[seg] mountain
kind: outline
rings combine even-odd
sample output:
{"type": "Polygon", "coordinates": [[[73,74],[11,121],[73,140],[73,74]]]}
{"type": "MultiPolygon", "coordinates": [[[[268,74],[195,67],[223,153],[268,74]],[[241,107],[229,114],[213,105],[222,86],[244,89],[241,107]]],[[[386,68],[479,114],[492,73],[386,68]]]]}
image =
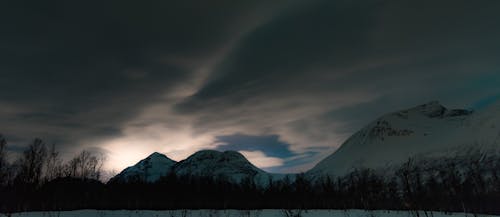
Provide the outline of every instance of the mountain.
{"type": "Polygon", "coordinates": [[[133,166],[128,167],[121,172],[110,180],[110,182],[125,182],[138,181],[153,182],[157,181],[161,177],[167,175],[172,169],[176,162],[172,160],[166,156],[157,152],[153,153],[133,166]]]}
{"type": "Polygon", "coordinates": [[[177,175],[182,176],[187,175],[201,177],[225,177],[234,182],[240,183],[245,179],[250,179],[259,185],[265,185],[272,176],[264,171],[251,164],[243,155],[235,151],[226,151],[222,152],[211,150],[203,150],[195,153],[186,159],[181,161],[174,166],[173,170],[177,175]]]}
{"type": "Polygon", "coordinates": [[[466,152],[472,148],[485,150],[498,149],[500,145],[500,103],[492,105],[485,109],[475,112],[462,109],[449,109],[434,101],[419,106],[385,115],[370,123],[345,141],[338,150],[320,162],[306,174],[313,177],[328,175],[332,176],[345,174],[356,168],[364,168],[381,169],[399,165],[411,157],[437,158],[447,156],[454,156],[462,152],[466,152]]]}
{"type": "Polygon", "coordinates": [[[203,150],[195,153],[186,159],[179,162],[175,162],[164,155],[156,152],[139,162],[135,165],[127,168],[110,180],[110,182],[123,182],[138,181],[155,182],[162,176],[164,176],[171,172],[179,176],[208,177],[224,177],[233,182],[240,183],[246,179],[253,180],[257,185],[264,186],[267,184],[270,178],[282,178],[282,175],[271,175],[253,165],[241,154],[235,151],[226,151],[222,152],[211,150],[203,150]]]}

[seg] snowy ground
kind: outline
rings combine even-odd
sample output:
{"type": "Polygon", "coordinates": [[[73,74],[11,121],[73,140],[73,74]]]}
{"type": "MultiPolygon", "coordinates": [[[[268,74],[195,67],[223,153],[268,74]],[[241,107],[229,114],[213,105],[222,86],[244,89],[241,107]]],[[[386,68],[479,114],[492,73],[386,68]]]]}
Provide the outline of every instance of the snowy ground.
{"type": "MultiPolygon", "coordinates": [[[[298,217],[295,215],[289,216],[281,210],[254,210],[250,211],[230,210],[187,210],[165,211],[156,211],[142,210],[138,211],[122,210],[112,211],[90,210],[79,210],[75,211],[47,212],[30,212],[13,214],[12,217],[298,217]]],[[[303,211],[300,216],[305,217],[412,217],[411,213],[400,211],[374,211],[352,210],[345,211],[335,210],[310,210],[308,211],[303,211]]],[[[473,214],[456,213],[450,214],[438,213],[434,212],[433,217],[473,217],[473,214]]],[[[479,215],[483,217],[492,216],[490,215],[479,215]]],[[[422,212],[421,216],[425,216],[422,212]]],[[[0,214],[1,217],[5,216],[0,214]]]]}

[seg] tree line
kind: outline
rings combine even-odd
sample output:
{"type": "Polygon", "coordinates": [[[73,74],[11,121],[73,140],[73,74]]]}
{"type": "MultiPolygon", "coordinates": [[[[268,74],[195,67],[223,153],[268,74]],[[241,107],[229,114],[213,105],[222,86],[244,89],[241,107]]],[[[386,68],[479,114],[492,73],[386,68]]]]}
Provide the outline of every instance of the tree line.
{"type": "MultiPolygon", "coordinates": [[[[43,191],[55,183],[64,180],[82,180],[98,182],[101,176],[104,157],[98,154],[87,151],[83,151],[64,163],[54,145],[48,145],[40,139],[34,139],[27,147],[12,163],[8,161],[7,142],[5,138],[0,135],[0,210],[5,212],[10,211],[16,211],[38,209],[46,209],[43,207],[38,207],[34,205],[50,199],[50,195],[43,194],[43,191]]],[[[64,189],[64,184],[62,190],[73,190],[71,189],[64,189]]],[[[72,186],[77,188],[80,186],[72,186]]]]}
{"type": "Polygon", "coordinates": [[[6,212],[41,210],[112,209],[308,209],[362,209],[371,210],[380,209],[413,211],[416,216],[424,215],[431,216],[433,211],[500,214],[500,156],[493,152],[470,151],[465,154],[436,159],[410,158],[404,163],[385,170],[375,170],[363,168],[355,169],[349,174],[336,177],[312,177],[305,174],[299,174],[278,180],[269,180],[266,186],[257,185],[251,177],[237,184],[224,177],[204,177],[178,176],[172,173],[153,183],[143,182],[139,180],[132,182],[105,182],[99,181],[103,159],[85,150],[67,162],[62,162],[54,146],[48,146],[38,139],[33,141],[14,163],[7,162],[5,149],[7,142],[0,136],[0,210],[6,212]]]}

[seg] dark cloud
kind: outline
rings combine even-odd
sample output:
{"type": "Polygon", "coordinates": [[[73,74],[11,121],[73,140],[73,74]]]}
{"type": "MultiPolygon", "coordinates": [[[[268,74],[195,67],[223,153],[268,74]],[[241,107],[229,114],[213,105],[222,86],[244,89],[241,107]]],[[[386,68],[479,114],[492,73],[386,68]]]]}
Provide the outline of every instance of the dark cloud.
{"type": "Polygon", "coordinates": [[[434,79],[444,88],[472,77],[476,78],[479,70],[484,74],[496,72],[498,65],[495,60],[499,55],[500,46],[495,37],[500,35],[500,21],[495,14],[500,5],[497,1],[482,1],[472,5],[467,1],[415,1],[316,1],[312,5],[298,9],[280,16],[249,34],[229,56],[215,69],[211,80],[185,103],[180,105],[180,110],[204,108],[201,104],[214,99],[222,98],[221,102],[236,104],[241,103],[246,99],[275,91],[281,91],[287,94],[301,94],[359,88],[377,88],[381,84],[394,84],[394,89],[400,88],[400,84],[424,84],[429,79],[434,79]]]}
{"type": "Polygon", "coordinates": [[[145,141],[157,143],[155,147],[166,147],[165,152],[176,153],[204,148],[232,148],[251,151],[261,151],[269,157],[292,158],[281,168],[305,169],[333,151],[347,137],[367,122],[385,113],[438,99],[451,107],[478,107],[498,99],[500,72],[500,20],[497,14],[500,9],[500,2],[487,0],[474,1],[456,0],[430,1],[365,0],[267,1],[104,1],[69,2],[56,0],[47,2],[33,1],[0,2],[0,78],[0,129],[13,143],[22,143],[34,137],[43,137],[61,144],[68,150],[98,146],[105,152],[110,143],[124,142],[123,147],[132,147],[145,141]]]}
{"type": "Polygon", "coordinates": [[[223,135],[217,136],[215,142],[221,144],[218,148],[218,150],[225,151],[229,150],[260,151],[264,151],[267,156],[285,158],[289,157],[294,156],[294,153],[289,150],[290,145],[279,141],[279,135],[270,135],[256,136],[240,134],[234,134],[232,135],[223,135]]]}
{"type": "Polygon", "coordinates": [[[90,1],[78,2],[56,1],[15,1],[2,3],[0,17],[2,21],[0,63],[0,104],[5,107],[12,107],[12,112],[0,114],[5,125],[1,128],[8,136],[45,137],[60,142],[80,143],[84,140],[120,135],[121,123],[131,119],[146,106],[159,100],[172,89],[196,75],[190,67],[201,63],[251,23],[260,17],[251,13],[257,10],[263,13],[267,10],[260,2],[213,1],[209,3],[204,1],[185,1],[181,2],[163,1],[90,1]]]}
{"type": "MultiPolygon", "coordinates": [[[[368,1],[316,1],[307,7],[303,7],[281,15],[247,35],[227,58],[215,68],[211,79],[194,95],[178,106],[180,112],[199,112],[203,117],[199,123],[223,119],[211,116],[225,115],[214,111],[229,107],[248,106],[247,102],[257,99],[262,103],[272,104],[286,97],[289,101],[290,107],[301,104],[301,99],[306,98],[329,102],[318,106],[329,107],[333,110],[339,107],[329,97],[357,92],[382,96],[397,106],[416,104],[436,98],[458,105],[471,103],[470,99],[499,90],[492,85],[480,87],[474,85],[470,91],[464,88],[469,85],[471,80],[488,77],[498,78],[499,65],[495,59],[500,55],[500,44],[496,38],[500,33],[500,20],[496,15],[496,9],[500,8],[500,3],[492,1],[481,1],[476,4],[471,4],[467,1],[368,1]],[[471,95],[463,99],[462,94],[471,95]]],[[[387,110],[392,105],[377,103],[378,107],[387,110]]],[[[246,112],[251,112],[252,108],[245,107],[246,112]]]]}

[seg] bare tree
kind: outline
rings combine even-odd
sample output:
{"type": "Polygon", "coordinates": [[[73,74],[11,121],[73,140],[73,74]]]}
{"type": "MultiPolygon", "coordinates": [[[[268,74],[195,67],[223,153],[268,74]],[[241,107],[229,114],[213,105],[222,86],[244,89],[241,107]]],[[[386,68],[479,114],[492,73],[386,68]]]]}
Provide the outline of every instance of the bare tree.
{"type": "Polygon", "coordinates": [[[0,137],[0,186],[4,184],[7,180],[6,181],[7,173],[7,169],[8,165],[7,164],[6,147],[7,143],[5,139],[1,134],[0,137]]]}
{"type": "Polygon", "coordinates": [[[66,168],[66,175],[72,177],[86,179],[100,179],[102,171],[102,168],[104,160],[104,156],[95,155],[88,151],[83,151],[67,163],[66,168]]]}
{"type": "Polygon", "coordinates": [[[54,143],[49,150],[46,162],[45,171],[45,179],[48,181],[52,180],[59,177],[62,177],[63,173],[63,165],[62,161],[59,156],[59,152],[56,151],[54,143]]]}
{"type": "Polygon", "coordinates": [[[420,217],[418,206],[418,202],[417,198],[418,188],[421,184],[420,174],[418,169],[414,162],[414,158],[409,158],[408,161],[401,165],[401,167],[396,171],[396,175],[400,180],[402,184],[403,189],[404,206],[412,212],[414,216],[420,217]]]}
{"type": "Polygon", "coordinates": [[[16,178],[19,181],[30,184],[34,184],[36,185],[40,184],[41,179],[43,170],[42,169],[44,165],[46,159],[47,153],[46,147],[41,139],[35,139],[30,145],[27,150],[24,151],[21,157],[18,162],[20,169],[19,173],[16,178]]]}

